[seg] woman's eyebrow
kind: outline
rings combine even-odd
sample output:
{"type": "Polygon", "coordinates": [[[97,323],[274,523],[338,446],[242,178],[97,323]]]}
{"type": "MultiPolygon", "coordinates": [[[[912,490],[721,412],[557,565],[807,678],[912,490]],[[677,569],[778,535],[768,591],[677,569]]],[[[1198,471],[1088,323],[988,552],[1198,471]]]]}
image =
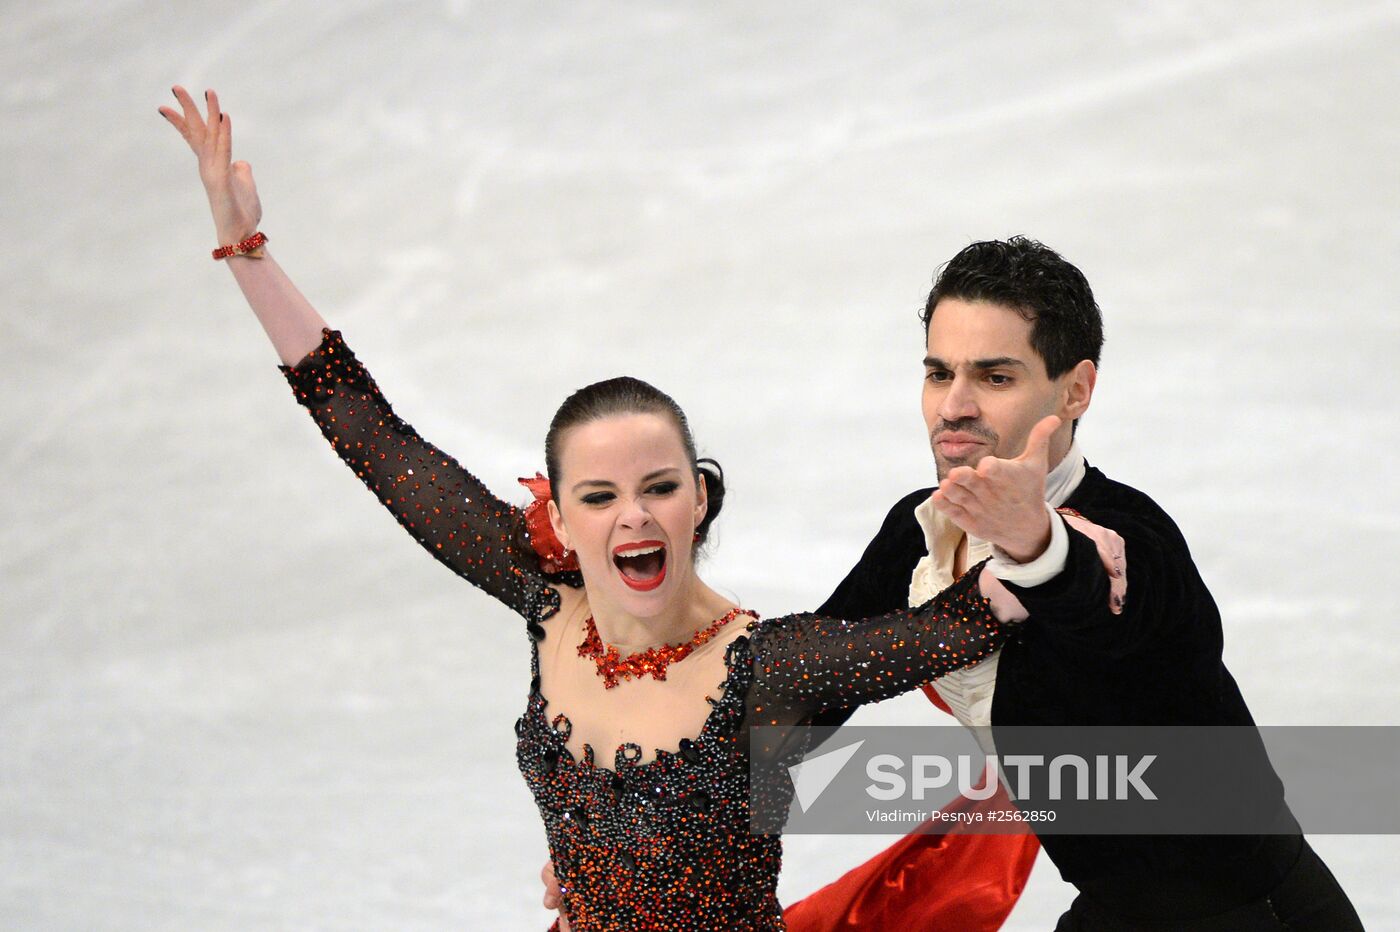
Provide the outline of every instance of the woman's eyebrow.
{"type": "MultiPolygon", "coordinates": [[[[596,479],[587,479],[579,481],[570,490],[576,492],[582,487],[587,486],[615,488],[615,483],[606,480],[596,479]]],[[[665,475],[681,472],[678,466],[667,466],[653,471],[645,475],[641,481],[645,483],[665,475]]]]}

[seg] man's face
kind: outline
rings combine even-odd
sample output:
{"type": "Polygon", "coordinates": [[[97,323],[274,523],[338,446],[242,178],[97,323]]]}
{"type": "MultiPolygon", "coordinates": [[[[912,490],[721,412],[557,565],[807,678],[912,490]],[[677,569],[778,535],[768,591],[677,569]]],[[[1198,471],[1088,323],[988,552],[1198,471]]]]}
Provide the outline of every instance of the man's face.
{"type": "MultiPolygon", "coordinates": [[[[974,466],[985,457],[1013,458],[1023,452],[1031,428],[1048,414],[1065,415],[1066,383],[1072,372],[1054,381],[1048,378],[1043,360],[1030,345],[1031,323],[1014,310],[998,304],[945,298],[938,302],[929,324],[922,405],[940,481],[956,466],[974,466]]],[[[1051,441],[1050,462],[1052,468],[1069,448],[1070,426],[1067,419],[1051,441]]]]}

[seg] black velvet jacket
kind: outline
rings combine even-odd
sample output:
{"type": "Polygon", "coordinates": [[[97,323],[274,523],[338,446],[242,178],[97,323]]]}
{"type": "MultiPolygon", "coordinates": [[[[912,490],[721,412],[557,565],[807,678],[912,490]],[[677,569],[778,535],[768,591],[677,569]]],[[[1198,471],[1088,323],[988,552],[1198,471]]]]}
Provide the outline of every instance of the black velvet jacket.
{"type": "MultiPolygon", "coordinates": [[[[991,713],[993,728],[1016,725],[1250,725],[1254,723],[1236,683],[1222,662],[1223,637],[1219,612],[1193,562],[1182,534],[1168,515],[1146,495],[1091,468],[1065,504],[1095,523],[1116,530],[1126,541],[1128,593],[1123,615],[1113,615],[1108,609],[1108,579],[1092,541],[1072,532],[1066,568],[1048,583],[1029,588],[1009,586],[1031,613],[1002,646],[991,713]]],[[[1278,884],[1300,846],[1299,836],[1078,836],[1045,834],[1040,840],[1066,881],[1125,912],[1164,918],[1204,914],[1254,899],[1278,884]]],[[[859,561],[819,611],[845,617],[881,613],[906,604],[912,571],[928,550],[913,511],[933,490],[924,488],[898,501],[859,561]]],[[[1284,812],[1282,785],[1266,764],[1258,785],[1284,812]]]]}

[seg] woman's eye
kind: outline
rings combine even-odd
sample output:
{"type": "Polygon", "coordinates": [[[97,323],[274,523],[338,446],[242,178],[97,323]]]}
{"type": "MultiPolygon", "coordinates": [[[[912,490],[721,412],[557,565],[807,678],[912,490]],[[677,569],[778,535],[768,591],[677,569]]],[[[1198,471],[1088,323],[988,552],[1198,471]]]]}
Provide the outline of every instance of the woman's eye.
{"type": "Polygon", "coordinates": [[[582,497],[582,501],[586,504],[593,505],[601,505],[609,503],[614,498],[613,494],[609,492],[596,492],[587,494],[582,497]]]}
{"type": "Polygon", "coordinates": [[[649,493],[659,495],[668,495],[674,492],[679,488],[679,483],[672,481],[665,481],[652,486],[648,490],[649,493]]]}

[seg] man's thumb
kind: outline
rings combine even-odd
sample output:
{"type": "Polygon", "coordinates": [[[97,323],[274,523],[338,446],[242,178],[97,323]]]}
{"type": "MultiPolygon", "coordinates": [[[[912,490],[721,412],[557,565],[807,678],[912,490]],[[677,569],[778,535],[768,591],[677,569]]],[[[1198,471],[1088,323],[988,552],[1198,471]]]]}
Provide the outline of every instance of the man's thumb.
{"type": "Polygon", "coordinates": [[[1048,449],[1051,438],[1063,421],[1057,416],[1051,415],[1044,418],[1034,426],[1028,438],[1025,450],[1018,460],[1028,464],[1037,464],[1043,469],[1048,470],[1048,449]]]}

